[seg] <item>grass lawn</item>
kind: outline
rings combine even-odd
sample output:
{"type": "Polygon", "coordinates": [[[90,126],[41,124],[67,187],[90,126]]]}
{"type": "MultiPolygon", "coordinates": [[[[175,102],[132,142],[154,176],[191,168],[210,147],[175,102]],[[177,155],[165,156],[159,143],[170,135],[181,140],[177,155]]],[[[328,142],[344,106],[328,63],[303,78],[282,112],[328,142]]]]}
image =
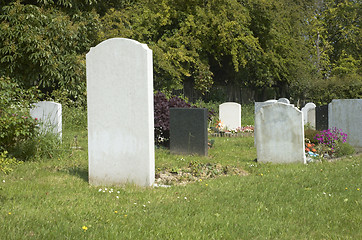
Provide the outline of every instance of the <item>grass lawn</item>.
{"type": "Polygon", "coordinates": [[[130,185],[124,186],[106,186],[96,187],[88,185],[87,132],[65,130],[63,134],[63,145],[61,153],[51,159],[47,159],[24,163],[13,167],[14,171],[8,175],[0,175],[0,239],[362,239],[361,221],[362,211],[362,177],[361,164],[362,156],[348,157],[334,162],[312,163],[307,165],[297,164],[278,165],[257,163],[253,161],[256,157],[253,138],[215,138],[214,148],[210,149],[208,157],[170,155],[168,151],[163,149],[156,149],[156,169],[185,168],[190,162],[215,163],[242,168],[248,172],[247,176],[232,175],[200,180],[182,186],[177,184],[167,188],[142,188],[130,185]],[[79,150],[72,148],[76,145],[83,148],[79,150]],[[73,138],[77,134],[77,143],[73,138]]]}

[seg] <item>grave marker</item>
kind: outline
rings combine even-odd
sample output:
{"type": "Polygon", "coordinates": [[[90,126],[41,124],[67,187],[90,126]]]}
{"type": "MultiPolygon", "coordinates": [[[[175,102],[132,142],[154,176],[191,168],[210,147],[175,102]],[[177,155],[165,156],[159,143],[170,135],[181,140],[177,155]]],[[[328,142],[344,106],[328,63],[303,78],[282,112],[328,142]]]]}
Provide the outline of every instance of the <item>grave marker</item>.
{"type": "Polygon", "coordinates": [[[325,106],[319,106],[315,108],[316,110],[316,130],[327,130],[328,128],[328,105],[323,105],[325,106]]]}
{"type": "Polygon", "coordinates": [[[302,109],[301,111],[303,112],[303,121],[304,125],[308,123],[308,122],[313,126],[315,126],[315,111],[311,111],[311,116],[309,117],[308,115],[310,110],[316,108],[316,105],[313,103],[307,103],[302,109]],[[309,120],[311,121],[308,121],[309,120]]]}
{"type": "Polygon", "coordinates": [[[154,124],[153,101],[153,73],[152,52],[146,45],[130,39],[118,38],[112,38],[102,42],[95,47],[91,48],[86,57],[87,73],[88,133],[89,179],[91,185],[119,185],[127,183],[132,183],[142,186],[152,186],[155,178],[154,147],[154,124]]]}
{"type": "Polygon", "coordinates": [[[352,147],[362,148],[362,99],[340,99],[334,100],[328,105],[328,124],[330,129],[336,127],[337,129],[341,129],[344,133],[347,133],[347,141],[352,147]]]}
{"type": "Polygon", "coordinates": [[[237,103],[233,102],[227,102],[220,105],[219,106],[219,118],[223,124],[227,129],[236,129],[241,127],[241,105],[237,103]]]}
{"type": "Polygon", "coordinates": [[[302,116],[302,112],[290,104],[280,103],[276,103],[262,107],[256,114],[255,119],[255,127],[258,129],[256,133],[257,161],[259,162],[288,163],[297,162],[306,163],[304,148],[304,128],[302,116]]]}
{"type": "Polygon", "coordinates": [[[207,109],[203,108],[170,108],[170,151],[175,154],[196,154],[204,156],[207,156],[208,150],[208,136],[207,127],[208,117],[208,113],[207,109]]]}
{"type": "Polygon", "coordinates": [[[51,132],[59,136],[60,140],[62,137],[62,105],[59,103],[54,102],[50,101],[44,101],[33,104],[31,109],[30,110],[30,114],[32,118],[37,118],[40,124],[39,123],[40,129],[40,131],[44,133],[49,132],[51,132]]]}

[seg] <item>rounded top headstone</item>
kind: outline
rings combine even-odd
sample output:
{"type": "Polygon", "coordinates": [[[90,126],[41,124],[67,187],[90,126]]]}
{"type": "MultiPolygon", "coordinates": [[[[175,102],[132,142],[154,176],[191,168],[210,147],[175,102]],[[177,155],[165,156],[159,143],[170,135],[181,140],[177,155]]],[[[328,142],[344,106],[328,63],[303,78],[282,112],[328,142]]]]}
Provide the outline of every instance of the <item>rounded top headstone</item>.
{"type": "Polygon", "coordinates": [[[286,103],[286,104],[290,104],[290,101],[286,98],[279,98],[277,102],[286,103]]]}

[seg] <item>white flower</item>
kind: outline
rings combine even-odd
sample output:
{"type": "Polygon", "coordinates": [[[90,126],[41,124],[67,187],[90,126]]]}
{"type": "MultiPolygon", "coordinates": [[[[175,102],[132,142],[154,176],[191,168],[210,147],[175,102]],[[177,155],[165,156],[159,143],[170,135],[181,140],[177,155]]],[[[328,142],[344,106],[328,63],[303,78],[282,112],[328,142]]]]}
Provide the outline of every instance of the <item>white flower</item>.
{"type": "Polygon", "coordinates": [[[119,199],[119,196],[116,196],[117,199],[119,199]]]}
{"type": "Polygon", "coordinates": [[[143,207],[146,207],[146,205],[143,205],[143,207]]]}
{"type": "Polygon", "coordinates": [[[184,197],[185,200],[187,200],[187,197],[184,197]]]}
{"type": "Polygon", "coordinates": [[[103,190],[101,189],[97,190],[100,192],[103,190]]]}
{"type": "Polygon", "coordinates": [[[5,183],[5,180],[1,181],[4,183],[5,183]]]}
{"type": "Polygon", "coordinates": [[[118,195],[120,192],[121,191],[117,191],[118,195]]]}

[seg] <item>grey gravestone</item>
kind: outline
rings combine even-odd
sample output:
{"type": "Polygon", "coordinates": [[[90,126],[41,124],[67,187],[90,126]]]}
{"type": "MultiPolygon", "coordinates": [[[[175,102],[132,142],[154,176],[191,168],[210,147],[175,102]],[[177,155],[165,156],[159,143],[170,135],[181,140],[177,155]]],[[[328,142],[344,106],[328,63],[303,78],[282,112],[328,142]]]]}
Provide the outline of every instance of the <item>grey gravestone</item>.
{"type": "Polygon", "coordinates": [[[255,127],[257,128],[256,137],[257,158],[258,162],[288,163],[297,162],[306,163],[306,159],[304,149],[304,129],[302,112],[293,106],[285,103],[276,103],[262,107],[255,115],[255,127]]]}
{"type": "Polygon", "coordinates": [[[315,108],[316,112],[316,130],[327,130],[328,128],[328,105],[323,105],[325,106],[319,106],[315,108]]]}
{"type": "Polygon", "coordinates": [[[328,106],[328,125],[330,129],[334,128],[341,129],[345,133],[347,133],[347,142],[352,146],[358,148],[362,148],[362,99],[337,99],[332,101],[328,106]]]}
{"type": "Polygon", "coordinates": [[[112,38],[102,42],[95,47],[91,48],[86,57],[87,87],[88,127],[89,182],[93,185],[120,185],[131,183],[141,186],[152,186],[155,178],[154,133],[153,88],[153,73],[152,52],[146,45],[130,39],[118,38],[112,38]]]}
{"type": "Polygon", "coordinates": [[[208,113],[207,109],[201,108],[170,108],[170,152],[177,154],[196,154],[200,155],[207,156],[208,150],[208,134],[207,129],[208,113]]]}

